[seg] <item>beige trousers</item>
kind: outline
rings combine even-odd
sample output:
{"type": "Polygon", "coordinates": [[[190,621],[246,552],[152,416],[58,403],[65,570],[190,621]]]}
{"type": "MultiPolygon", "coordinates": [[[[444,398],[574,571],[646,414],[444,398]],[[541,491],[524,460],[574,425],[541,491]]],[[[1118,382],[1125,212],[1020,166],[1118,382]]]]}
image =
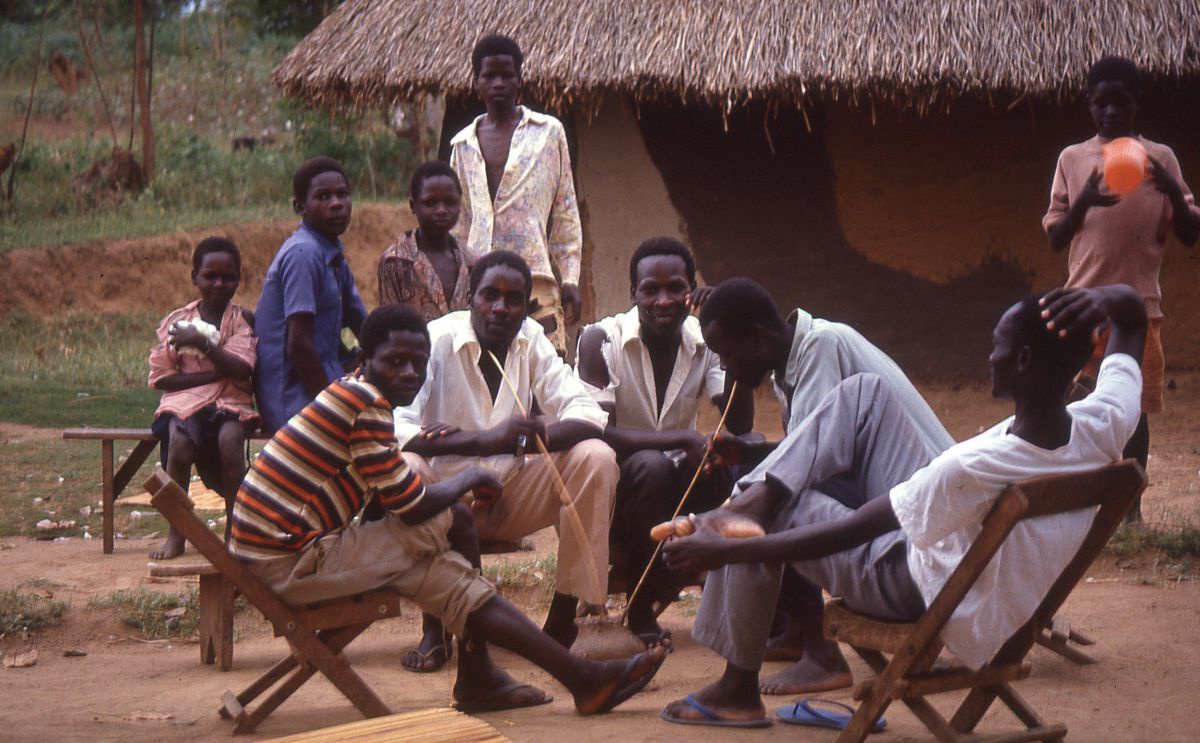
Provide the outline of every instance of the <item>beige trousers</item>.
{"type": "Polygon", "coordinates": [[[495,589],[458,553],[450,550],[446,535],[452,520],[451,512],[446,510],[420,523],[412,526],[389,514],[380,520],[354,525],[311,542],[294,555],[248,562],[248,568],[288,604],[304,604],[352,595],[374,589],[390,587],[419,605],[423,611],[439,617],[454,634],[461,636],[469,616],[495,595],[495,589]]]}
{"type": "MultiPolygon", "coordinates": [[[[557,590],[593,604],[603,603],[606,598],[609,550],[609,535],[619,470],[613,450],[599,439],[588,439],[565,451],[553,453],[551,457],[562,477],[587,536],[586,544],[581,543],[559,495],[555,480],[544,455],[531,455],[503,481],[503,493],[497,502],[474,515],[480,539],[491,541],[514,541],[553,524],[559,536],[557,590]]],[[[404,456],[411,469],[428,482],[437,482],[437,474],[423,458],[407,451],[404,456]]]]}

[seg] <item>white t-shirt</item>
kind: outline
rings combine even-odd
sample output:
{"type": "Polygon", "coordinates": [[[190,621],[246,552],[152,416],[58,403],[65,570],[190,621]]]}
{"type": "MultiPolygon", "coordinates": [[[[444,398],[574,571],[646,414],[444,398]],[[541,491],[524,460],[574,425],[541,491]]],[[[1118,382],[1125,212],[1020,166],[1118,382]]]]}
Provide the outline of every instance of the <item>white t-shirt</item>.
{"type": "MultiPolygon", "coordinates": [[[[1138,424],[1142,383],[1139,365],[1127,354],[1113,354],[1103,360],[1095,391],[1085,399],[1067,406],[1072,418],[1070,442],[1054,450],[1043,449],[1008,432],[1014,419],[1008,418],[982,434],[953,446],[890,492],[891,505],[908,540],[907,562],[910,571],[928,606],[933,601],[980,532],[982,519],[1008,484],[1043,475],[1086,471],[1121,460],[1124,446],[1138,424]]],[[[1006,640],[1031,617],[1050,587],[1078,549],[1093,521],[1095,511],[1078,511],[1019,522],[944,627],[941,640],[968,667],[978,668],[990,660],[1006,640]]]]}

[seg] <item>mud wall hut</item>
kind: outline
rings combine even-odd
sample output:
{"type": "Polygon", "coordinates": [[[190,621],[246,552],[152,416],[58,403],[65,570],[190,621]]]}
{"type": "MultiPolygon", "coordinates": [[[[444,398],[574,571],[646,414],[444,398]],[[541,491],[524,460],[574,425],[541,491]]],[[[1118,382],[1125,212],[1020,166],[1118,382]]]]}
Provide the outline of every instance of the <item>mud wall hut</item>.
{"type": "MultiPolygon", "coordinates": [[[[585,286],[592,315],[603,315],[628,306],[627,259],[638,241],[654,234],[675,234],[692,245],[707,281],[748,274],[768,286],[785,309],[793,306],[852,323],[917,374],[941,378],[977,378],[982,374],[993,322],[1003,307],[1029,291],[1052,288],[1065,278],[1065,256],[1052,253],[1040,228],[1057,152],[1094,133],[1080,93],[1088,65],[1103,54],[1129,55],[1148,73],[1139,122],[1142,133],[1174,147],[1191,187],[1200,188],[1200,9],[1194,0],[1142,2],[871,0],[850,4],[796,0],[472,0],[348,0],[295,48],[278,67],[273,78],[285,91],[319,105],[378,104],[433,93],[447,96],[447,135],[480,108],[473,100],[468,56],[476,38],[495,31],[511,35],[523,45],[525,96],[564,119],[572,136],[578,189],[585,221],[585,286]]],[[[1200,256],[1172,243],[1163,271],[1168,364],[1200,365],[1200,256]]]]}

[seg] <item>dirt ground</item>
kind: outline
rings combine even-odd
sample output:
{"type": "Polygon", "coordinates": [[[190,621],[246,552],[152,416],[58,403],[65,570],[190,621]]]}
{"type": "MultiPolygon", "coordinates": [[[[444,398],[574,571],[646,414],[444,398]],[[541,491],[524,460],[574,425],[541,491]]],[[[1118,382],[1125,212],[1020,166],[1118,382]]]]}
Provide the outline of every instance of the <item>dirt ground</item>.
{"type": "MultiPolygon", "coordinates": [[[[161,590],[182,590],[185,578],[152,584],[145,566],[149,540],[118,540],[116,554],[104,557],[97,543],[74,540],[58,543],[9,538],[0,542],[1,589],[33,584],[72,604],[61,625],[26,639],[0,638],[0,651],[6,654],[36,648],[41,656],[33,668],[0,670],[0,722],[5,740],[208,740],[229,735],[230,725],[215,714],[222,692],[242,688],[282,655],[284,647],[253,610],[238,614],[234,669],[226,674],[199,664],[196,643],[142,640],[110,614],[85,608],[89,597],[143,584],[161,590]],[[135,720],[138,712],[172,716],[166,720],[135,720]],[[86,657],[63,657],[67,649],[84,650],[86,657]]],[[[1192,741],[1200,738],[1200,726],[1192,707],[1200,680],[1200,585],[1186,567],[1144,556],[1119,560],[1106,554],[1077,589],[1065,608],[1073,627],[1095,636],[1098,665],[1078,667],[1039,648],[1033,652],[1034,674],[1018,688],[1049,719],[1067,723],[1074,741],[1192,741]]],[[[498,653],[501,663],[519,678],[551,690],[557,701],[546,707],[480,716],[515,741],[548,742],[570,735],[574,740],[690,740],[701,731],[660,722],[658,712],[664,704],[702,686],[722,670],[720,657],[691,641],[689,634],[696,601],[674,605],[664,616],[677,648],[648,690],[605,718],[577,719],[563,690],[538,668],[508,653],[498,653]]],[[[1155,421],[1151,485],[1144,499],[1150,523],[1179,524],[1198,515],[1197,430],[1200,426],[1200,373],[1176,373],[1166,412],[1155,421]]],[[[417,611],[407,609],[401,620],[377,624],[348,650],[357,668],[397,712],[448,704],[453,683],[452,671],[420,676],[400,671],[399,658],[419,637],[417,611]]],[[[360,717],[320,676],[309,683],[261,726],[257,740],[353,721],[360,717]]],[[[1005,414],[1004,405],[989,398],[982,387],[923,387],[955,437],[966,437],[1005,414]]],[[[829,732],[778,725],[766,731],[721,731],[721,736],[739,740],[833,740],[829,732]]],[[[928,739],[906,708],[894,705],[887,715],[888,731],[871,739],[884,742],[928,739]]],[[[778,409],[768,397],[760,394],[760,427],[777,433],[778,409]]],[[[1008,729],[1013,720],[995,711],[983,722],[983,731],[1008,729]]],[[[7,426],[3,434],[18,439],[42,436],[44,430],[7,426]]],[[[554,534],[546,530],[534,539],[540,555],[553,549],[554,534]]],[[[487,556],[485,560],[531,560],[529,552],[514,556],[487,556]]],[[[516,596],[536,621],[543,610],[516,596]]],[[[866,677],[866,667],[852,659],[856,676],[866,677]]],[[[849,702],[848,691],[822,695],[849,702]]],[[[773,709],[788,699],[767,699],[773,709]]]]}

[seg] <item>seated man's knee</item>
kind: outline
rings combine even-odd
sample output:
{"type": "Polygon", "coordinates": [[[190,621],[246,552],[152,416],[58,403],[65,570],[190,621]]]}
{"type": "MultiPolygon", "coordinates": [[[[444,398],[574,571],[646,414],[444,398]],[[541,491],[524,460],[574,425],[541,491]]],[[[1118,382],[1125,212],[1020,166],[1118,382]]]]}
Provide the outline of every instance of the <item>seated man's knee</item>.
{"type": "Polygon", "coordinates": [[[664,452],[656,450],[640,450],[623,459],[620,464],[620,476],[622,485],[629,485],[642,487],[667,488],[674,481],[675,469],[675,464],[664,452]]]}
{"type": "Polygon", "coordinates": [[[619,472],[616,455],[613,449],[600,439],[592,438],[580,442],[570,449],[570,456],[581,460],[585,466],[591,468],[611,470],[614,476],[619,472]]]}

